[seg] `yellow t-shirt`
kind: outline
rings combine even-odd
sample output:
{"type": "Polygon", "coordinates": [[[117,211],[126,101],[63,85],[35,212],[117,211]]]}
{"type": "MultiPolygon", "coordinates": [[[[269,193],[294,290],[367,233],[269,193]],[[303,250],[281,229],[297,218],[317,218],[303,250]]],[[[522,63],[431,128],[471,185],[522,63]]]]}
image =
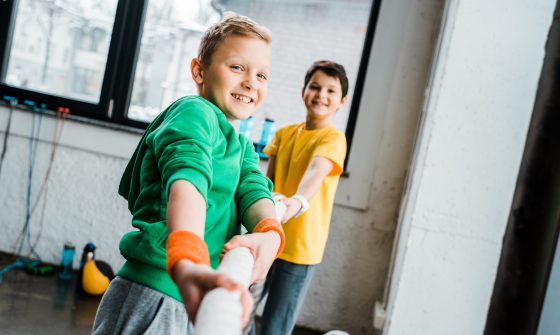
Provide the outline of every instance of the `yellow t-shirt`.
{"type": "Polygon", "coordinates": [[[305,172],[314,157],[321,156],[330,159],[334,164],[333,169],[323,182],[315,195],[309,200],[310,208],[298,218],[293,218],[283,225],[286,237],[285,249],[279,258],[297,264],[317,264],[321,262],[327,240],[335,193],[343,167],[346,154],[346,139],[344,133],[332,126],[314,130],[304,130],[304,123],[299,123],[286,126],[278,130],[270,144],[263,151],[270,156],[276,156],[274,191],[289,197],[294,195],[305,172]]]}

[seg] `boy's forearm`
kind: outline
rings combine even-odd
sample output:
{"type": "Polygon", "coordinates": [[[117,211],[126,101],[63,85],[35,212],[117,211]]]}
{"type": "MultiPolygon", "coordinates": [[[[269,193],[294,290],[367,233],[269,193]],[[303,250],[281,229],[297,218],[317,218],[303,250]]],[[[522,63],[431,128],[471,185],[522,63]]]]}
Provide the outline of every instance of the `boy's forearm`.
{"type": "Polygon", "coordinates": [[[296,193],[302,196],[308,200],[312,198],[316,193],[319,189],[324,180],[329,174],[333,167],[333,163],[329,159],[322,157],[315,157],[312,161],[305,173],[299,185],[296,193]]]}
{"type": "Polygon", "coordinates": [[[205,200],[192,183],[184,180],[177,180],[170,185],[167,210],[167,226],[169,234],[166,247],[167,259],[167,270],[175,282],[182,285],[186,283],[199,264],[209,265],[210,261],[208,252],[208,248],[204,241],[204,236],[206,213],[206,205],[205,200]]]}
{"type": "Polygon", "coordinates": [[[206,216],[206,204],[205,200],[196,188],[190,182],[183,180],[177,180],[170,186],[167,211],[167,226],[170,233],[177,230],[187,230],[193,232],[202,239],[204,238],[204,232],[206,216]]]}
{"type": "Polygon", "coordinates": [[[276,157],[277,156],[271,155],[269,158],[267,170],[266,175],[274,184],[275,178],[275,169],[276,161],[275,163],[276,157]]]}
{"type": "Polygon", "coordinates": [[[261,256],[266,255],[264,258],[265,263],[268,263],[266,270],[270,267],[271,262],[280,255],[284,248],[285,242],[285,235],[283,229],[276,217],[276,211],[273,203],[270,199],[264,198],[257,201],[246,210],[243,217],[245,226],[250,233],[257,233],[256,241],[261,241],[251,247],[259,250],[257,253],[257,262],[262,262],[263,260],[261,256]],[[263,250],[269,250],[262,254],[263,250]]]}
{"type": "Polygon", "coordinates": [[[274,205],[272,201],[266,197],[262,199],[258,200],[249,207],[247,209],[244,214],[243,219],[245,226],[249,232],[252,232],[255,226],[262,220],[266,218],[276,218],[276,214],[274,205]]]}

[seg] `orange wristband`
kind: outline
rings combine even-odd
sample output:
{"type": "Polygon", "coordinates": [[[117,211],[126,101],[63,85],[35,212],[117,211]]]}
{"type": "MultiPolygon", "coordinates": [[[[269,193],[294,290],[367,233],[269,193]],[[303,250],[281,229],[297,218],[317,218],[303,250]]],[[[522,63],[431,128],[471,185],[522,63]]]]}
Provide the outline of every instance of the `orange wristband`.
{"type": "Polygon", "coordinates": [[[277,253],[276,258],[281,254],[284,248],[285,244],[285,235],[283,229],[277,219],[271,218],[267,218],[260,221],[255,227],[252,232],[257,234],[258,232],[262,233],[270,231],[274,231],[278,233],[280,237],[280,245],[277,253]]]}
{"type": "Polygon", "coordinates": [[[210,265],[210,260],[208,248],[206,244],[198,235],[186,230],[179,230],[168,234],[166,250],[167,248],[167,271],[173,279],[172,270],[174,265],[180,260],[185,259],[197,264],[203,264],[210,265]]]}

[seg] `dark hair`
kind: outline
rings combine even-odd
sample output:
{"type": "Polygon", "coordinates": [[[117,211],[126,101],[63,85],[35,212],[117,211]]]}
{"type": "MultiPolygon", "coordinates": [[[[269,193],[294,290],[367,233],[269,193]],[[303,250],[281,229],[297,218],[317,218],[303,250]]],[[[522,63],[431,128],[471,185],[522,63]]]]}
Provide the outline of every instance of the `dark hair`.
{"type": "Polygon", "coordinates": [[[324,60],[320,60],[313,63],[306,73],[304,81],[304,88],[306,87],[314,73],[318,71],[322,71],[327,75],[334,78],[338,78],[341,84],[342,93],[342,97],[346,96],[348,92],[348,79],[346,75],[346,72],[343,66],[335,62],[331,61],[324,60]]]}

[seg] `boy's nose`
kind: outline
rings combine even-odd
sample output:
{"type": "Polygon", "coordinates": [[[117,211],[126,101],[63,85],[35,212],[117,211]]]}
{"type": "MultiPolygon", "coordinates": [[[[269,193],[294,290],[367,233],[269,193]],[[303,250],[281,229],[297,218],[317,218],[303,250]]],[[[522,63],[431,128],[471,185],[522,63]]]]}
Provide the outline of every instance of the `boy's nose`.
{"type": "Polygon", "coordinates": [[[243,85],[247,88],[251,90],[256,89],[257,87],[257,80],[251,76],[251,77],[246,78],[243,82],[243,85]]]}

